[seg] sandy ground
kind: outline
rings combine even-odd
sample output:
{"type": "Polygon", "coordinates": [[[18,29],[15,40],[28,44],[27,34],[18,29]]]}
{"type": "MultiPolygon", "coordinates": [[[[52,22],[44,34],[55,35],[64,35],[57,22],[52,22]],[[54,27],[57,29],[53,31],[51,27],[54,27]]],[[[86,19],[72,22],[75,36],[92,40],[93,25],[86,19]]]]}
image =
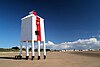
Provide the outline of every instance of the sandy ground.
{"type": "MultiPolygon", "coordinates": [[[[2,53],[4,52],[0,53],[0,67],[100,67],[100,52],[94,51],[96,52],[48,52],[47,54],[47,58],[48,59],[44,60],[41,54],[41,59],[39,60],[38,61],[36,56],[34,60],[31,60],[31,55],[29,59],[30,60],[21,59],[23,60],[16,60],[15,61],[14,56],[20,54],[16,52],[2,53]]],[[[25,58],[25,53],[23,53],[23,58],[25,58]]]]}

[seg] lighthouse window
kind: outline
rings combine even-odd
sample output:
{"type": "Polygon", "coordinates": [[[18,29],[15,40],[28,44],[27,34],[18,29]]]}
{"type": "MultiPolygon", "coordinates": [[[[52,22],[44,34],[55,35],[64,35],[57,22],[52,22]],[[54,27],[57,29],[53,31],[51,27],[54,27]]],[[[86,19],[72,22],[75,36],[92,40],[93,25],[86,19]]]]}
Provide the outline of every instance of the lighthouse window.
{"type": "Polygon", "coordinates": [[[35,31],[35,35],[39,35],[39,31],[35,31]]]}

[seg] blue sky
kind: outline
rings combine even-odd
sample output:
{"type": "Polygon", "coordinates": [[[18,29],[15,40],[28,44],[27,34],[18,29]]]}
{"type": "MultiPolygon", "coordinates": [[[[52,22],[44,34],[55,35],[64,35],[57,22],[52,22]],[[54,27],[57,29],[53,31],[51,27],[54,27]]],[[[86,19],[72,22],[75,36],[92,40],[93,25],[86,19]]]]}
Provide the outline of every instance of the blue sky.
{"type": "Polygon", "coordinates": [[[79,39],[88,39],[93,37],[97,39],[98,40],[100,40],[100,6],[100,0],[0,0],[0,47],[3,48],[8,48],[14,46],[18,46],[20,43],[20,38],[21,18],[27,15],[30,11],[35,10],[39,16],[43,17],[45,20],[46,38],[46,42],[51,41],[56,44],[58,44],[64,42],[70,42],[77,41],[79,39]]]}

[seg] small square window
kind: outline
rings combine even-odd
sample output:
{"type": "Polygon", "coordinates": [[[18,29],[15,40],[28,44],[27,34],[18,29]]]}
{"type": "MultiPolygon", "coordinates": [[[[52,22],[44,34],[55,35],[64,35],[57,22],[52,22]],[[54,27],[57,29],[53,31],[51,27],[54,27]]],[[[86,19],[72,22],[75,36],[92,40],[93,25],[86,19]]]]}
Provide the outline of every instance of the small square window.
{"type": "Polygon", "coordinates": [[[39,31],[35,31],[35,35],[39,35],[39,31]]]}

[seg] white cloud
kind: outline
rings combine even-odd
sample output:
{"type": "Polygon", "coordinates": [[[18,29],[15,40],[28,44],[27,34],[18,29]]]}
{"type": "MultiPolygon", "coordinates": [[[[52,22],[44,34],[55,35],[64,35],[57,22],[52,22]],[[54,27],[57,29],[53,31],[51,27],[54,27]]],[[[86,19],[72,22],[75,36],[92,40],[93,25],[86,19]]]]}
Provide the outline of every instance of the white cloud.
{"type": "Polygon", "coordinates": [[[50,49],[99,49],[100,47],[100,41],[99,41],[95,38],[91,38],[89,39],[80,39],[76,41],[70,42],[66,42],[58,44],[54,44],[53,42],[49,41],[48,42],[47,44],[46,42],[46,47],[50,49]]]}
{"type": "Polygon", "coordinates": [[[100,35],[98,36],[99,38],[100,36],[100,35]]]}
{"type": "Polygon", "coordinates": [[[48,41],[48,44],[50,44],[54,45],[54,43],[50,41],[48,41]]]}
{"type": "MultiPolygon", "coordinates": [[[[75,41],[71,42],[65,42],[57,44],[53,43],[54,42],[48,41],[46,44],[46,48],[49,49],[100,49],[100,41],[95,38],[90,38],[88,39],[79,39],[75,41]]],[[[41,42],[41,48],[43,48],[43,44],[41,42]]],[[[23,47],[24,49],[26,45],[24,43],[23,47]]],[[[37,48],[37,44],[35,44],[35,48],[37,48]]],[[[31,44],[29,44],[29,49],[31,46],[31,44]]],[[[19,45],[18,47],[20,47],[19,45]]]]}

